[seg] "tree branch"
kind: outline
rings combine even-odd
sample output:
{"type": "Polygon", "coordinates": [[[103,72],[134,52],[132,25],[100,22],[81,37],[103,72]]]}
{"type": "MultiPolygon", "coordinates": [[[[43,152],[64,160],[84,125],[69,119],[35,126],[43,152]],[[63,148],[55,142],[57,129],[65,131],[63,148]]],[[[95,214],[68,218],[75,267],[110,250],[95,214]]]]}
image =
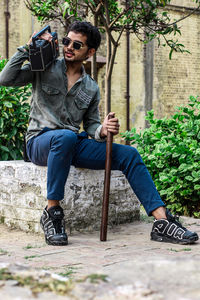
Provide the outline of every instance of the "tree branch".
{"type": "Polygon", "coordinates": [[[115,25],[115,21],[116,23],[118,19],[122,16],[123,16],[124,12],[125,11],[122,12],[110,23],[109,28],[110,30],[112,27],[114,23],[115,25]]]}
{"type": "Polygon", "coordinates": [[[176,24],[181,21],[187,18],[193,14],[197,11],[198,11],[200,7],[200,3],[197,8],[195,8],[192,12],[187,15],[172,23],[167,25],[168,26],[174,26],[172,25],[176,24]]]}
{"type": "Polygon", "coordinates": [[[131,6],[129,6],[129,7],[125,9],[111,22],[109,26],[109,29],[111,29],[114,23],[122,16],[130,9],[133,7],[131,6]]]}
{"type": "Polygon", "coordinates": [[[116,43],[118,47],[118,43],[125,28],[125,24],[123,27],[124,28],[122,28],[120,33],[119,34],[118,38],[116,42],[116,43]]]}
{"type": "Polygon", "coordinates": [[[103,23],[105,29],[113,45],[115,45],[116,42],[115,41],[111,33],[111,31],[110,31],[105,19],[105,17],[101,14],[100,13],[100,17],[103,23]]]}
{"type": "Polygon", "coordinates": [[[99,3],[96,9],[96,14],[99,14],[100,10],[102,6],[102,3],[99,3]]]}

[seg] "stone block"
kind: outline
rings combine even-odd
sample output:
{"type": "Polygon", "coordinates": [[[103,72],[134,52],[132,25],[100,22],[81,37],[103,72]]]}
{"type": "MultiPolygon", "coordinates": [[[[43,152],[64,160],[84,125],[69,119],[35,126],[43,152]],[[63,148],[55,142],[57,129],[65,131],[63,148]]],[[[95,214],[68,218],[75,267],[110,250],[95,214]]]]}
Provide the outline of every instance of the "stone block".
{"type": "MultiPolygon", "coordinates": [[[[0,161],[0,220],[9,226],[19,228],[25,231],[41,232],[39,222],[42,211],[47,204],[46,197],[46,180],[47,168],[37,166],[33,164],[22,161],[0,161]]],[[[65,188],[65,195],[61,203],[64,210],[67,230],[76,230],[99,230],[101,221],[101,214],[103,193],[104,181],[104,170],[99,171],[84,169],[76,169],[72,165],[65,188]]],[[[124,175],[119,171],[112,171],[111,175],[109,216],[109,225],[124,223],[139,219],[139,202],[129,185],[124,175]]]]}

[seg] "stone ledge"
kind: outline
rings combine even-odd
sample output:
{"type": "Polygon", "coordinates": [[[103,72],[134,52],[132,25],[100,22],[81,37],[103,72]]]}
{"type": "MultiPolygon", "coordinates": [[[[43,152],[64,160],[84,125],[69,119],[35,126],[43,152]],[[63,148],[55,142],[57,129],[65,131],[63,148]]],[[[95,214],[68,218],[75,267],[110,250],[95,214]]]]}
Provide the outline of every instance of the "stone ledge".
{"type": "MultiPolygon", "coordinates": [[[[0,161],[0,220],[11,227],[16,227],[26,231],[41,232],[39,221],[43,209],[46,205],[46,167],[40,167],[33,164],[22,161],[0,161]]],[[[66,224],[67,230],[99,230],[101,221],[101,214],[103,190],[104,178],[104,170],[99,171],[84,169],[78,169],[71,167],[68,179],[65,188],[65,196],[61,203],[65,213],[66,224]]],[[[119,171],[111,171],[111,177],[109,215],[109,225],[131,222],[139,219],[139,202],[137,198],[130,187],[128,182],[123,174],[119,171]]]]}

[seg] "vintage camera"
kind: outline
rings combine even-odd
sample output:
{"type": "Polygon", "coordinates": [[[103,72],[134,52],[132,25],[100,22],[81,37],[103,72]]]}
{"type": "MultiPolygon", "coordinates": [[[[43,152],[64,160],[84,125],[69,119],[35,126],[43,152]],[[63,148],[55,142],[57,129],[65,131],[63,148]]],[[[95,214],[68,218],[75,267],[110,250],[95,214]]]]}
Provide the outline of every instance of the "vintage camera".
{"type": "Polygon", "coordinates": [[[29,59],[31,66],[31,70],[34,71],[42,71],[46,70],[51,63],[59,56],[59,52],[58,37],[56,32],[51,32],[51,29],[49,25],[45,27],[35,35],[32,38],[32,42],[29,46],[29,59]],[[52,40],[51,42],[44,40],[40,39],[40,36],[46,31],[48,31],[52,36],[52,40]]]}

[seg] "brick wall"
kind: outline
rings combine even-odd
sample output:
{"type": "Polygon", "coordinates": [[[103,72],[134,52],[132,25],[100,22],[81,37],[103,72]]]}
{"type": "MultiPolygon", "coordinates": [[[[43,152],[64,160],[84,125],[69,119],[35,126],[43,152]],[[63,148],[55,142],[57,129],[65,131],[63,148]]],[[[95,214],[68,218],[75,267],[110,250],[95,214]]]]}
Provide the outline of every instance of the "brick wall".
{"type": "MultiPolygon", "coordinates": [[[[153,106],[157,117],[162,117],[171,115],[174,111],[174,107],[178,105],[187,104],[189,95],[193,95],[195,96],[200,94],[200,67],[199,63],[200,55],[200,14],[199,12],[182,21],[181,28],[182,36],[178,36],[180,43],[184,44],[186,49],[192,53],[190,54],[173,53],[171,61],[168,58],[169,49],[165,48],[159,48],[155,44],[154,67],[154,75],[153,106]]],[[[172,19],[177,19],[182,17],[189,12],[187,9],[183,12],[176,8],[171,11],[172,19]]],[[[191,6],[193,1],[185,1],[191,6]]],[[[181,1],[176,1],[177,5],[181,1]]]]}

